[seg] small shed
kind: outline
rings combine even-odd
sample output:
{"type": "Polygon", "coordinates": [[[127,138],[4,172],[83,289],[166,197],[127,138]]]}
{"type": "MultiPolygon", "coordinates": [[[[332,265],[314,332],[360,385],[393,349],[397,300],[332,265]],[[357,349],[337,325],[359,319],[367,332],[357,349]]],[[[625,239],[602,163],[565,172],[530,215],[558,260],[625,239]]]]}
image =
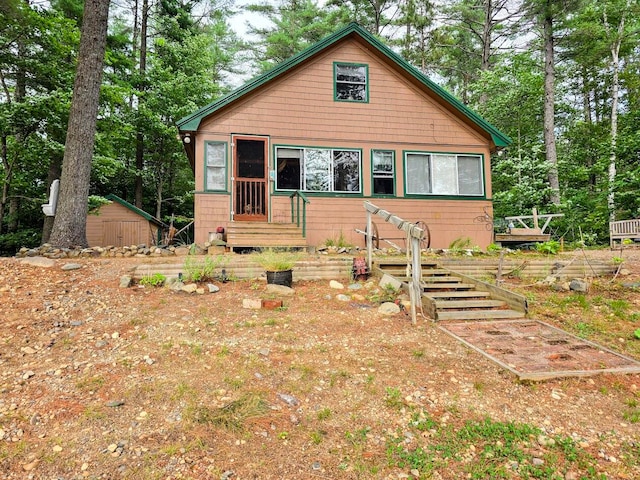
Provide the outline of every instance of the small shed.
{"type": "Polygon", "coordinates": [[[163,230],[167,226],[156,218],[115,195],[110,194],[105,197],[110,203],[101,206],[96,213],[90,213],[87,218],[87,226],[86,230],[87,240],[90,246],[122,246],[143,244],[148,245],[156,245],[161,242],[163,230]]]}

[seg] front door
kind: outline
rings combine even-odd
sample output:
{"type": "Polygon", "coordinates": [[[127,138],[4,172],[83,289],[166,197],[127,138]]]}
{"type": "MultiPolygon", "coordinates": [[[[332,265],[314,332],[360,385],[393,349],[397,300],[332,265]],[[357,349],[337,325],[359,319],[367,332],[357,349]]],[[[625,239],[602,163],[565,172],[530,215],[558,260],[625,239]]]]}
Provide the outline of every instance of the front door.
{"type": "Polygon", "coordinates": [[[267,139],[259,137],[234,137],[234,163],[235,167],[234,176],[234,219],[240,221],[267,221],[268,168],[267,163],[267,139]]]}

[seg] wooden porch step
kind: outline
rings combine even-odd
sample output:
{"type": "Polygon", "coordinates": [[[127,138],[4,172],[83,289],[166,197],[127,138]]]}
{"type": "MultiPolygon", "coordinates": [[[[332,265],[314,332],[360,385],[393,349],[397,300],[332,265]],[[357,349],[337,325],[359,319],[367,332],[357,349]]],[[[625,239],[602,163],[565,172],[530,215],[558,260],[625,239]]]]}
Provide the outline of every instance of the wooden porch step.
{"type": "Polygon", "coordinates": [[[438,321],[449,320],[478,320],[501,319],[509,319],[524,318],[525,314],[514,310],[469,310],[459,311],[453,310],[455,311],[438,311],[437,318],[438,321]]]}
{"type": "Polygon", "coordinates": [[[461,282],[460,278],[448,275],[444,276],[426,276],[428,277],[423,276],[421,280],[422,283],[452,283],[461,282]]]}
{"type": "Polygon", "coordinates": [[[487,299],[483,300],[473,299],[468,299],[464,300],[436,300],[436,309],[462,309],[495,308],[506,307],[506,302],[499,300],[487,299]]]}
{"type": "Polygon", "coordinates": [[[302,235],[302,230],[297,225],[288,223],[286,224],[262,222],[232,222],[227,226],[226,242],[231,249],[245,247],[257,248],[264,247],[274,247],[307,248],[307,241],[302,235]]]}

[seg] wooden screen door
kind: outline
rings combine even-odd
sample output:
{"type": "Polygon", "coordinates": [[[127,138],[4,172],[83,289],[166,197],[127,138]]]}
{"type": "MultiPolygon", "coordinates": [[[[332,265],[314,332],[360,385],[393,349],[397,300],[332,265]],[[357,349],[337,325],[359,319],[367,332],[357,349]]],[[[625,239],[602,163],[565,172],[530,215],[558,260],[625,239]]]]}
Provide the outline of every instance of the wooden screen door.
{"type": "Polygon", "coordinates": [[[267,221],[267,212],[268,170],[267,161],[267,139],[258,137],[234,137],[234,144],[234,171],[235,180],[234,193],[234,219],[240,221],[267,221]]]}

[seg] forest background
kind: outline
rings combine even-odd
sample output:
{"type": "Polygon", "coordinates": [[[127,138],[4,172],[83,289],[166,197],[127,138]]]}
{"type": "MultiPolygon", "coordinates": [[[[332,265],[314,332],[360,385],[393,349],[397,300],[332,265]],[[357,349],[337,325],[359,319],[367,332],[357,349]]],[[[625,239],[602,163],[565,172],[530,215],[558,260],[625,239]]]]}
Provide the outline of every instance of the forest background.
{"type": "MultiPolygon", "coordinates": [[[[286,0],[242,5],[231,0],[112,0],[90,185],[91,206],[111,192],[167,222],[172,216],[178,226],[193,215],[194,178],[176,131],[175,122],[352,21],[356,21],[514,140],[511,146],[492,157],[495,227],[504,216],[529,214],[533,206],[543,213],[564,213],[564,217],[553,222],[554,236],[591,245],[608,242],[608,221],[640,217],[640,3],[630,0],[383,0],[286,0]],[[237,18],[250,18],[249,22],[238,35],[237,18]]],[[[36,246],[47,240],[53,220],[43,217],[41,203],[46,203],[51,182],[60,177],[83,14],[83,0],[3,0],[0,6],[0,253],[13,254],[22,246],[36,246]]]]}

